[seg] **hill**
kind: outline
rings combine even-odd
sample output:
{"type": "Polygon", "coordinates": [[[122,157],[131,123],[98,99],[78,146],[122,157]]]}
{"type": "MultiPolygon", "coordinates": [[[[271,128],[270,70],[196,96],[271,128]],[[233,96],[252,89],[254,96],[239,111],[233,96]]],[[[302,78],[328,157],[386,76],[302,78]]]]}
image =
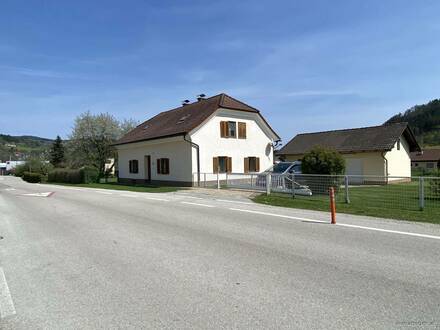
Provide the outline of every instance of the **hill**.
{"type": "Polygon", "coordinates": [[[0,161],[15,160],[24,160],[32,157],[45,158],[53,140],[34,136],[16,136],[6,135],[0,134],[0,161]]]}
{"type": "Polygon", "coordinates": [[[385,124],[399,122],[408,122],[410,126],[413,130],[419,143],[423,146],[429,146],[440,145],[440,99],[435,99],[426,104],[414,106],[403,113],[400,113],[390,118],[385,124]]]}

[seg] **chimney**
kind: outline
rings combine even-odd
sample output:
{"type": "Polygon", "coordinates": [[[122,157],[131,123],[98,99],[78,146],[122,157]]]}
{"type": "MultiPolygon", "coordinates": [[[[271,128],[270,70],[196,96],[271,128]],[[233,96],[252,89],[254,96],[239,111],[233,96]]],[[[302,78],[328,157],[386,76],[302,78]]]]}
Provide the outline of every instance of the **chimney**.
{"type": "Polygon", "coordinates": [[[204,99],[205,99],[206,95],[202,93],[202,94],[197,95],[197,100],[200,101],[204,99]]]}
{"type": "Polygon", "coordinates": [[[186,99],[187,100],[184,100],[181,102],[182,106],[185,106],[189,104],[190,102],[190,101],[186,99]]]}

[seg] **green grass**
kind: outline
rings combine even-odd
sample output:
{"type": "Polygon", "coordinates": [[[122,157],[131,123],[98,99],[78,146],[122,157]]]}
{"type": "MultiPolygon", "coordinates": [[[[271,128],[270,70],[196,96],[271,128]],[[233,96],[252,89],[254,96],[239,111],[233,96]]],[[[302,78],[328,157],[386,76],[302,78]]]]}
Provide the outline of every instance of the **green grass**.
{"type": "Polygon", "coordinates": [[[107,189],[126,191],[141,192],[150,193],[161,193],[172,192],[184,189],[186,188],[178,187],[158,186],[154,186],[126,185],[120,184],[113,182],[108,183],[101,183],[79,184],[55,183],[47,183],[50,184],[77,187],[107,189]]]}
{"type": "MultiPolygon", "coordinates": [[[[431,198],[430,199],[428,186],[425,190],[426,197],[425,204],[425,208],[422,212],[419,207],[418,189],[418,185],[415,181],[414,183],[394,184],[379,186],[350,187],[349,191],[350,199],[350,204],[345,203],[344,193],[343,189],[336,194],[336,206],[337,212],[386,218],[435,223],[440,224],[440,200],[431,198]]],[[[285,207],[306,209],[324,211],[329,211],[329,197],[325,195],[316,195],[311,197],[297,196],[294,200],[291,195],[275,193],[268,196],[262,194],[255,197],[254,201],[258,203],[285,207]]]]}

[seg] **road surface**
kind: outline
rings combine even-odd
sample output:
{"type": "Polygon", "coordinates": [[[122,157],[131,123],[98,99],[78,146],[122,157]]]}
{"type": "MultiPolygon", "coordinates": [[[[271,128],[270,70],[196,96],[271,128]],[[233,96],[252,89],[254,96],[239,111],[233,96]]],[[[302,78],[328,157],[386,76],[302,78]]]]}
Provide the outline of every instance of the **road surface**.
{"type": "Polygon", "coordinates": [[[244,198],[209,195],[190,190],[164,194],[154,194],[29,184],[13,177],[0,177],[0,329],[79,329],[144,328],[206,329],[211,328],[270,329],[313,329],[374,328],[391,329],[440,328],[440,226],[435,225],[338,215],[338,225],[330,225],[327,213],[286,209],[253,204],[244,198]]]}

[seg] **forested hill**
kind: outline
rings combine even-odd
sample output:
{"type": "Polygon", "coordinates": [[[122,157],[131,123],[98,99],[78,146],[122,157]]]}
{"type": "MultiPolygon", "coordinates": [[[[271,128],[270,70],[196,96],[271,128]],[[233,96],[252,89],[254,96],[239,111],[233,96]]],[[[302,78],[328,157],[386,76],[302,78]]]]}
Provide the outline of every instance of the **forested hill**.
{"type": "Polygon", "coordinates": [[[410,126],[413,130],[419,142],[423,146],[427,146],[440,145],[440,99],[435,99],[424,105],[417,105],[409,109],[403,113],[399,113],[388,120],[385,124],[399,122],[408,122],[410,126]]]}
{"type": "Polygon", "coordinates": [[[49,149],[53,141],[50,139],[32,136],[12,136],[8,135],[0,134],[0,161],[6,161],[10,159],[15,160],[22,160],[26,159],[30,157],[44,157],[49,149]]]}

